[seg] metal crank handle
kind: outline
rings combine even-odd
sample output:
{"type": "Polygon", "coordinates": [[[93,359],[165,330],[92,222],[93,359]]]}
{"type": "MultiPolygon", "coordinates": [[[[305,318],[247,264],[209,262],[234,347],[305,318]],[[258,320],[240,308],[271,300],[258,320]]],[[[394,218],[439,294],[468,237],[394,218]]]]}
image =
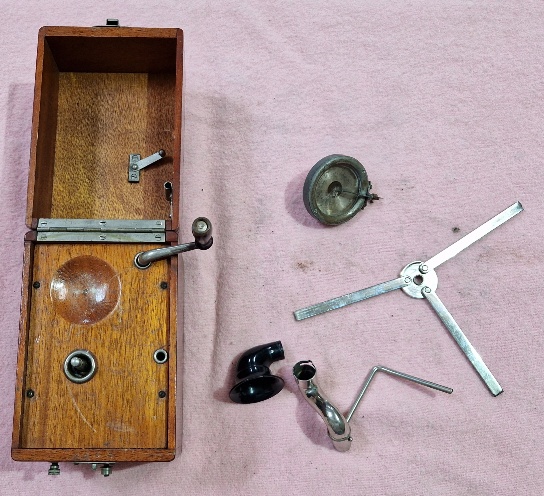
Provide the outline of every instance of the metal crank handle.
{"type": "Polygon", "coordinates": [[[407,276],[385,282],[354,292],[338,297],[307,307],[298,310],[294,312],[295,320],[299,321],[308,318],[361,301],[407,286],[411,283],[411,278],[407,276]]]}
{"type": "Polygon", "coordinates": [[[518,201],[480,226],[475,229],[421,265],[427,270],[434,269],[440,265],[453,257],[493,230],[512,218],[523,210],[522,204],[518,201]]]}
{"type": "Polygon", "coordinates": [[[411,375],[378,365],[373,368],[365,381],[357,398],[346,416],[346,420],[349,422],[367,390],[376,373],[380,371],[396,377],[399,377],[418,384],[424,386],[449,394],[453,393],[453,389],[446,386],[443,386],[411,375]]]}
{"type": "Polygon", "coordinates": [[[195,241],[189,243],[173,246],[155,249],[137,253],[134,259],[135,266],[140,269],[146,269],[150,267],[153,262],[169,258],[178,254],[196,249],[205,250],[209,249],[213,245],[212,229],[212,225],[210,220],[204,217],[199,217],[193,221],[192,227],[192,231],[195,241]]]}
{"type": "Polygon", "coordinates": [[[452,336],[478,373],[492,394],[496,396],[503,392],[502,388],[490,371],[479,354],[472,345],[452,316],[434,291],[426,285],[422,290],[422,294],[429,302],[452,336]]]}

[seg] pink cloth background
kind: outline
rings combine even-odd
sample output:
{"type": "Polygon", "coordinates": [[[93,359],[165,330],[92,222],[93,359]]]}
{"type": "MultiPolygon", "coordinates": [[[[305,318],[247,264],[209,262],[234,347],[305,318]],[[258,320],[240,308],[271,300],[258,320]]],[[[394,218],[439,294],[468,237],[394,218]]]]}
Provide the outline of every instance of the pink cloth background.
{"type": "Polygon", "coordinates": [[[3,3],[0,27],[0,183],[2,243],[0,365],[0,495],[222,494],[543,495],[543,348],[543,120],[544,4],[540,1],[517,2],[357,1],[158,1],[52,1],[3,3]],[[106,17],[119,17],[124,26],[181,27],[185,32],[184,145],[182,232],[189,235],[192,218],[203,214],[213,220],[216,243],[211,251],[184,255],[184,335],[180,328],[180,396],[177,459],[170,463],[118,464],[108,480],[86,468],[61,463],[61,477],[48,477],[46,463],[15,463],[10,456],[25,210],[37,33],[41,25],[102,25],[106,17]],[[492,397],[429,306],[399,291],[303,322],[294,322],[293,310],[395,277],[406,263],[431,256],[516,201],[520,199],[526,211],[438,269],[438,293],[506,391],[497,398],[492,397]],[[324,228],[307,215],[300,196],[305,176],[315,162],[331,152],[352,155],[364,164],[381,199],[342,227],[324,228]],[[294,362],[311,358],[317,366],[322,389],[346,412],[370,368],[378,363],[455,388],[451,396],[412,386],[379,373],[352,422],[353,446],[347,454],[333,450],[322,422],[303,400],[290,374],[294,362]],[[283,392],[266,402],[241,407],[228,401],[235,360],[247,348],[274,340],[282,340],[287,358],[271,368],[287,381],[283,392]]]}

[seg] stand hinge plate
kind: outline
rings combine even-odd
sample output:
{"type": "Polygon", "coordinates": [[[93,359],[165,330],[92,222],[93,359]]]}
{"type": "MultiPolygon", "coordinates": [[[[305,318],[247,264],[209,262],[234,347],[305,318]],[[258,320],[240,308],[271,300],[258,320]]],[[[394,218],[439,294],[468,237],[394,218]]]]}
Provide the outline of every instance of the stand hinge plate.
{"type": "Polygon", "coordinates": [[[125,242],[142,243],[148,243],[165,242],[166,236],[166,222],[162,220],[126,220],[110,219],[106,220],[94,219],[48,219],[42,218],[38,220],[37,235],[37,241],[44,242],[106,242],[121,243],[125,242]]]}

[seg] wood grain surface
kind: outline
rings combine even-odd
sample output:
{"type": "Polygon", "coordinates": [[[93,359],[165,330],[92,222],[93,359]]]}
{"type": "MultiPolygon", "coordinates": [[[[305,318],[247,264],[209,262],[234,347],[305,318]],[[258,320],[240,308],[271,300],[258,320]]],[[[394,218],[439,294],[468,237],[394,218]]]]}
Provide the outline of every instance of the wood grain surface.
{"type": "Polygon", "coordinates": [[[51,214],[51,218],[164,219],[169,218],[170,207],[164,192],[164,181],[173,181],[173,149],[174,109],[173,94],[175,81],[173,75],[134,73],[79,73],[71,72],[59,74],[58,114],[51,214]],[[168,153],[164,159],[140,171],[140,183],[129,183],[127,179],[129,155],[138,153],[143,158],[156,152],[162,148],[168,153]]]}
{"type": "MultiPolygon", "coordinates": [[[[145,271],[134,267],[132,259],[138,251],[154,248],[158,245],[52,244],[36,244],[34,249],[33,283],[40,282],[40,288],[32,287],[24,389],[18,397],[23,403],[19,446],[13,448],[85,448],[104,449],[127,448],[167,448],[170,402],[175,403],[175,388],[171,388],[170,370],[175,370],[176,351],[171,341],[175,342],[175,328],[170,333],[170,291],[161,287],[161,282],[171,283],[169,276],[169,261],[157,262],[145,271]],[[121,289],[118,304],[107,316],[92,324],[75,323],[59,315],[57,302],[52,297],[51,285],[65,262],[89,255],[109,264],[119,278],[121,289]],[[64,359],[77,348],[91,351],[96,358],[99,370],[90,381],[80,384],[70,382],[63,372],[64,359]],[[153,359],[153,352],[160,348],[168,349],[169,361],[159,366],[153,359]],[[31,399],[24,393],[30,389],[35,393],[31,399]],[[167,393],[165,398],[158,397],[161,390],[167,393]]],[[[91,276],[92,269],[87,269],[87,277],[91,276]]],[[[91,282],[88,290],[94,290],[91,282]]]]}
{"type": "Polygon", "coordinates": [[[175,449],[84,449],[12,449],[12,458],[17,461],[27,461],[84,462],[167,462],[175,459],[175,449]]]}
{"type": "MultiPolygon", "coordinates": [[[[174,458],[176,443],[176,358],[178,309],[177,304],[178,259],[157,262],[142,272],[133,266],[134,254],[159,245],[59,244],[37,244],[35,231],[25,235],[25,254],[12,452],[15,460],[98,461],[167,461],[174,458]],[[98,362],[97,374],[87,383],[76,384],[68,380],[62,368],[67,355],[78,348],[91,351],[98,362]],[[169,360],[161,366],[153,361],[153,352],[161,347],[169,351],[169,360]],[[116,284],[103,284],[105,278],[116,284]],[[87,301],[94,291],[95,300],[87,301]]],[[[183,32],[178,29],[44,27],[39,32],[28,191],[27,226],[36,229],[38,218],[166,219],[167,225],[166,241],[177,245],[182,128],[183,32]],[[167,157],[141,171],[139,184],[127,182],[129,154],[150,155],[163,148],[167,157]],[[166,180],[174,184],[172,213],[163,188],[166,180]]]]}
{"type": "Polygon", "coordinates": [[[169,219],[170,207],[164,195],[164,184],[167,180],[174,185],[173,230],[178,228],[181,149],[182,77],[183,34],[179,29],[101,28],[74,28],[46,27],[39,31],[28,194],[27,225],[33,227],[37,218],[82,218],[169,219]],[[129,183],[127,179],[129,154],[139,154],[143,158],[160,150],[166,150],[166,157],[141,171],[139,183],[129,183]]]}

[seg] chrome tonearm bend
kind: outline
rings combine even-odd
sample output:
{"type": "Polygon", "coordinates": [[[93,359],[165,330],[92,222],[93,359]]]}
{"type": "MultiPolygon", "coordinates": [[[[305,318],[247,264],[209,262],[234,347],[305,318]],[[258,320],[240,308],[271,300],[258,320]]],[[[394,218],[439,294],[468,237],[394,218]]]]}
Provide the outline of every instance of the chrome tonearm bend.
{"type": "Polygon", "coordinates": [[[502,388],[492,374],[437,295],[438,278],[434,269],[470,246],[475,242],[519,213],[524,210],[521,203],[517,202],[512,205],[491,219],[472,231],[425,262],[416,261],[409,264],[401,271],[399,278],[379,284],[295,311],[294,316],[297,321],[312,317],[333,310],[397,289],[402,289],[405,293],[414,298],[426,298],[483,380],[493,395],[496,396],[502,392],[502,388]]]}

